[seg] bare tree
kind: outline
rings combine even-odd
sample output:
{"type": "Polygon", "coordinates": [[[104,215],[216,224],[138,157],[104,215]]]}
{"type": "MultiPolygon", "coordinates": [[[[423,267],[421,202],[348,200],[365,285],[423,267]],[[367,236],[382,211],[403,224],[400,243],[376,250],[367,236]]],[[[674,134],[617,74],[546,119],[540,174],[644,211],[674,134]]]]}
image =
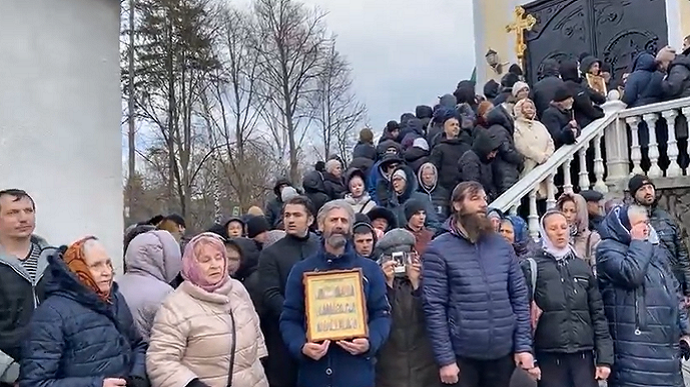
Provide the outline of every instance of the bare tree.
{"type": "Polygon", "coordinates": [[[353,85],[350,65],[337,51],[335,47],[335,38],[333,38],[326,57],[323,63],[323,69],[317,79],[317,88],[311,99],[312,107],[314,114],[314,124],[318,127],[323,146],[321,149],[324,161],[335,151],[348,162],[354,142],[354,131],[364,121],[366,114],[366,107],[356,99],[352,89],[353,85]]]}
{"type": "Polygon", "coordinates": [[[311,113],[308,100],[315,91],[315,83],[322,69],[322,62],[328,46],[328,40],[323,19],[325,15],[317,10],[310,11],[302,4],[294,0],[255,0],[254,8],[259,34],[252,44],[260,56],[261,73],[260,79],[267,103],[263,116],[267,126],[272,129],[274,139],[279,140],[284,134],[289,155],[290,178],[296,182],[299,177],[299,164],[298,155],[311,120],[311,113]]]}

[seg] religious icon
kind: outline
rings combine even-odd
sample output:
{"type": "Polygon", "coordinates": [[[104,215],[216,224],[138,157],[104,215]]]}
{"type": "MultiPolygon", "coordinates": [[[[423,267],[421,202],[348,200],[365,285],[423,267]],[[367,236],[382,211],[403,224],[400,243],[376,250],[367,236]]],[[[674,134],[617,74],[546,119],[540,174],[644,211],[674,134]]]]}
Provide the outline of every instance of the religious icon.
{"type": "Polygon", "coordinates": [[[597,92],[605,96],[607,95],[607,88],[605,79],[601,76],[596,75],[589,73],[586,74],[586,79],[589,86],[590,87],[597,92]]]}

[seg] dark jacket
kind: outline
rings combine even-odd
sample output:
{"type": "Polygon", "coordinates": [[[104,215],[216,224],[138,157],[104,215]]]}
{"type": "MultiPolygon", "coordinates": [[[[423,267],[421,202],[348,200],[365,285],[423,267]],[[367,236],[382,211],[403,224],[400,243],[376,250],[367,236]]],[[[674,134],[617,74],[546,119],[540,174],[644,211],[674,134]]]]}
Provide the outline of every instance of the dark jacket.
{"type": "Polygon", "coordinates": [[[402,147],[400,143],[392,139],[385,139],[384,141],[380,141],[376,149],[377,155],[377,160],[383,159],[386,154],[396,153],[398,156],[402,155],[402,151],[403,151],[402,147]]]}
{"type": "Polygon", "coordinates": [[[690,96],[690,58],[679,54],[670,65],[667,70],[668,76],[663,80],[661,84],[665,99],[673,99],[682,98],[690,96]]]}
{"type": "MultiPolygon", "coordinates": [[[[561,353],[574,353],[586,351],[595,351],[597,364],[611,366],[614,360],[613,347],[596,278],[586,262],[572,254],[559,261],[541,249],[532,257],[537,265],[537,277],[534,301],[543,312],[540,317],[534,335],[534,347],[536,352],[561,353]]],[[[531,294],[532,290],[531,280],[532,276],[528,261],[524,260],[521,265],[531,294]]]]}
{"type": "MultiPolygon", "coordinates": [[[[450,213],[449,203],[450,197],[450,192],[436,183],[434,186],[430,187],[425,186],[422,181],[421,171],[421,167],[417,172],[418,180],[418,191],[428,196],[429,199],[434,209],[440,223],[443,223],[449,217],[450,213]]],[[[431,166],[434,170],[438,181],[438,172],[435,166],[431,163],[425,163],[431,166]]]]}
{"type": "Polygon", "coordinates": [[[36,386],[49,387],[102,387],[104,378],[140,378],[146,381],[145,356],[147,345],[135,329],[132,316],[123,296],[118,292],[116,282],[111,291],[112,303],[103,302],[94,291],[81,284],[76,275],[69,271],[60,255],[56,254],[49,258],[52,277],[46,286],[47,299],[36,310],[28,329],[29,335],[24,345],[21,363],[20,385],[30,387],[36,386]]]}
{"type": "Polygon", "coordinates": [[[683,387],[679,354],[679,340],[682,334],[690,334],[690,329],[684,309],[679,308],[681,300],[676,291],[678,285],[667,264],[666,253],[662,247],[649,241],[632,240],[629,233],[620,220],[621,211],[626,211],[626,207],[617,207],[609,213],[600,228],[601,241],[597,248],[597,273],[606,315],[616,351],[615,363],[609,381],[609,386],[683,387]]]}
{"type": "Polygon", "coordinates": [[[452,191],[455,187],[462,179],[457,167],[458,160],[462,157],[462,155],[472,147],[472,143],[471,134],[467,131],[461,130],[458,137],[449,139],[443,133],[440,143],[434,146],[429,157],[429,162],[433,163],[438,170],[439,176],[439,184],[449,191],[452,191]]]}
{"type": "Polygon", "coordinates": [[[327,172],[323,173],[324,184],[326,192],[331,200],[342,199],[348,190],[343,177],[339,177],[327,172]]]}
{"type": "Polygon", "coordinates": [[[576,137],[569,124],[572,119],[572,111],[564,111],[552,104],[543,114],[541,120],[542,124],[547,128],[554,142],[555,147],[557,149],[564,145],[570,145],[575,143],[576,137]]]}
{"type": "Polygon", "coordinates": [[[530,352],[532,346],[528,292],[524,277],[512,247],[497,233],[486,234],[476,243],[471,242],[452,226],[452,216],[446,224],[448,231],[431,242],[422,258],[423,272],[422,292],[428,333],[431,340],[436,361],[439,366],[445,366],[456,362],[456,357],[485,360],[497,359],[518,352],[530,352]]]}
{"type": "Polygon", "coordinates": [[[604,117],[603,110],[597,106],[606,102],[606,97],[600,94],[591,88],[583,81],[578,72],[577,62],[573,61],[567,61],[561,64],[560,71],[561,76],[574,99],[573,109],[576,120],[582,129],[595,120],[604,117]]]}
{"type": "Polygon", "coordinates": [[[414,139],[419,138],[423,138],[425,134],[423,124],[421,120],[415,117],[414,117],[407,120],[401,124],[401,132],[400,136],[402,140],[401,143],[403,150],[410,148],[414,139]]]}
{"type": "Polygon", "coordinates": [[[409,281],[404,278],[396,277],[393,282],[393,288],[387,286],[388,299],[391,305],[392,323],[389,337],[377,356],[376,369],[376,387],[440,387],[441,383],[426,328],[421,297],[421,288],[414,291],[409,281]]]}
{"type": "Polygon", "coordinates": [[[635,57],[632,65],[633,71],[629,76],[627,80],[621,101],[625,103],[630,108],[656,103],[661,101],[663,97],[663,91],[661,85],[664,77],[662,73],[657,70],[657,65],[654,56],[646,52],[642,52],[635,57]]]}
{"type": "Polygon", "coordinates": [[[291,182],[287,179],[279,179],[276,183],[274,187],[274,191],[275,197],[268,202],[265,209],[264,213],[267,220],[269,224],[272,228],[276,228],[282,220],[282,209],[283,203],[281,198],[281,194],[279,188],[284,185],[291,185],[291,182]]]}
{"type": "Polygon", "coordinates": [[[282,340],[279,327],[279,319],[285,300],[286,283],[289,275],[295,264],[314,254],[319,248],[319,238],[312,233],[307,238],[301,239],[291,235],[286,236],[262,251],[259,260],[259,279],[263,293],[263,305],[265,314],[261,320],[261,324],[264,335],[269,356],[264,365],[267,377],[271,386],[290,387],[295,385],[297,377],[297,367],[282,340]]]}
{"type": "Polygon", "coordinates": [[[374,357],[388,337],[391,324],[390,307],[387,297],[385,279],[381,270],[376,262],[359,256],[351,245],[347,245],[344,256],[336,257],[329,254],[322,247],[309,258],[296,264],[290,274],[286,286],[285,301],[280,320],[280,328],[283,339],[293,357],[299,361],[299,373],[297,385],[301,387],[373,387],[375,379],[374,357]],[[334,343],[330,346],[326,355],[317,362],[302,354],[302,348],[306,342],[306,330],[303,273],[316,271],[345,270],[360,268],[363,276],[363,284],[368,326],[369,351],[361,355],[353,356],[334,343]]]}
{"type": "Polygon", "coordinates": [[[256,311],[259,316],[263,316],[262,298],[263,300],[263,289],[259,280],[258,271],[258,266],[259,258],[262,247],[258,242],[248,238],[233,238],[233,242],[237,244],[241,251],[241,260],[239,268],[233,277],[241,282],[247,290],[254,305],[256,311]]]}
{"type": "Polygon", "coordinates": [[[304,176],[302,185],[306,196],[310,199],[314,207],[315,214],[327,201],[331,200],[326,187],[323,174],[313,169],[304,176]]]}
{"type": "Polygon", "coordinates": [[[543,62],[542,78],[531,87],[530,97],[534,102],[537,112],[537,117],[541,118],[544,112],[549,107],[551,102],[555,96],[557,90],[565,85],[563,81],[559,76],[559,65],[557,61],[552,59],[548,59],[543,62]]]}
{"type": "Polygon", "coordinates": [[[500,142],[486,131],[477,131],[473,147],[464,154],[458,161],[457,166],[462,181],[475,181],[480,183],[491,200],[497,198],[497,190],[494,183],[492,163],[494,159],[489,159],[487,155],[501,146],[500,142]]]}
{"type": "Polygon", "coordinates": [[[510,118],[506,116],[505,110],[501,107],[492,109],[488,114],[487,119],[488,131],[490,135],[497,139],[500,144],[496,158],[492,164],[494,184],[497,190],[499,196],[519,181],[524,160],[522,155],[516,149],[513,137],[514,126],[510,118]]]}
{"type": "Polygon", "coordinates": [[[365,158],[374,161],[376,160],[376,149],[373,144],[368,143],[358,142],[355,146],[353,150],[352,157],[353,160],[359,158],[365,158]]]}
{"type": "Polygon", "coordinates": [[[669,252],[669,260],[671,269],[677,280],[681,286],[684,294],[690,296],[690,258],[685,244],[683,239],[682,230],[666,211],[654,204],[649,210],[649,221],[656,231],[660,240],[660,244],[669,252]]]}
{"type": "Polygon", "coordinates": [[[415,173],[417,173],[420,167],[425,163],[429,161],[430,151],[417,147],[410,147],[404,151],[404,158],[406,162],[415,173]]]}
{"type": "Polygon", "coordinates": [[[405,190],[401,195],[397,195],[393,190],[392,185],[386,181],[382,181],[381,184],[386,184],[386,187],[380,187],[377,191],[380,196],[385,194],[385,198],[381,198],[377,199],[377,203],[386,203],[383,207],[387,208],[395,214],[398,225],[403,225],[408,223],[405,215],[404,206],[406,202],[413,199],[423,203],[425,209],[426,215],[425,225],[435,230],[440,229],[441,224],[438,220],[436,213],[428,196],[420,192],[417,192],[417,175],[408,167],[403,165],[395,169],[405,171],[407,178],[405,190]]]}

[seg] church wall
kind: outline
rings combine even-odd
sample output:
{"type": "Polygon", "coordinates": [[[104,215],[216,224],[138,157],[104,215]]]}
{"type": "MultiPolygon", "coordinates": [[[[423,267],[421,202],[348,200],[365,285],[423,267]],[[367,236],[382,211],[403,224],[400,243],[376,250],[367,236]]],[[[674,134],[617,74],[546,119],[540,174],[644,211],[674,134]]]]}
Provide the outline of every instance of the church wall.
{"type": "Polygon", "coordinates": [[[117,268],[121,267],[123,222],[121,109],[119,55],[119,0],[22,0],[18,1],[0,1],[0,111],[0,188],[19,188],[27,190],[35,199],[37,206],[37,233],[53,244],[67,244],[84,235],[93,234],[104,242],[117,268]]]}

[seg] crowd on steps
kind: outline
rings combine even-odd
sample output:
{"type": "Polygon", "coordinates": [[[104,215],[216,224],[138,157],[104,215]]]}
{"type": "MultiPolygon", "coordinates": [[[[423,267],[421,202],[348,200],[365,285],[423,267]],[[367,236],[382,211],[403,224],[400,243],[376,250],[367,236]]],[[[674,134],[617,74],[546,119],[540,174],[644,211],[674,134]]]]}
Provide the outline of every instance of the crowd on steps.
{"type": "MultiPolygon", "coordinates": [[[[655,183],[643,174],[631,177],[628,183],[629,200],[607,200],[598,191],[563,192],[560,186],[556,207],[540,214],[538,238],[529,236],[525,219],[490,208],[489,204],[562,146],[574,143],[583,127],[602,116],[607,89],[621,89],[623,101],[632,107],[690,95],[690,37],[679,54],[667,46],[656,53],[641,52],[621,80],[614,79],[602,61],[584,53],[578,60],[546,61],[538,81],[529,86],[516,64],[497,82],[489,81],[478,96],[473,81],[460,81],[454,93],[442,95],[434,107],[422,105],[387,124],[377,142],[372,129],[362,129],[351,156],[335,155],[316,164],[299,183],[278,178],[267,205],[248,208],[246,213],[192,232],[179,214],[161,215],[126,228],[123,239],[124,257],[112,257],[96,234],[73,241],[47,241],[34,233],[40,208],[28,192],[20,189],[0,190],[0,387],[429,387],[446,385],[460,387],[684,387],[683,363],[690,357],[690,260],[679,224],[658,205],[655,183]],[[325,310],[348,317],[321,325],[314,322],[317,312],[309,280],[316,274],[356,273],[357,286],[320,290],[354,297],[362,302],[322,304],[325,310]],[[312,340],[314,331],[358,326],[360,334],[341,329],[328,339],[312,340]],[[123,259],[124,273],[116,275],[113,261],[123,259]]],[[[545,198],[547,187],[539,187],[539,199],[545,198]]]]}

